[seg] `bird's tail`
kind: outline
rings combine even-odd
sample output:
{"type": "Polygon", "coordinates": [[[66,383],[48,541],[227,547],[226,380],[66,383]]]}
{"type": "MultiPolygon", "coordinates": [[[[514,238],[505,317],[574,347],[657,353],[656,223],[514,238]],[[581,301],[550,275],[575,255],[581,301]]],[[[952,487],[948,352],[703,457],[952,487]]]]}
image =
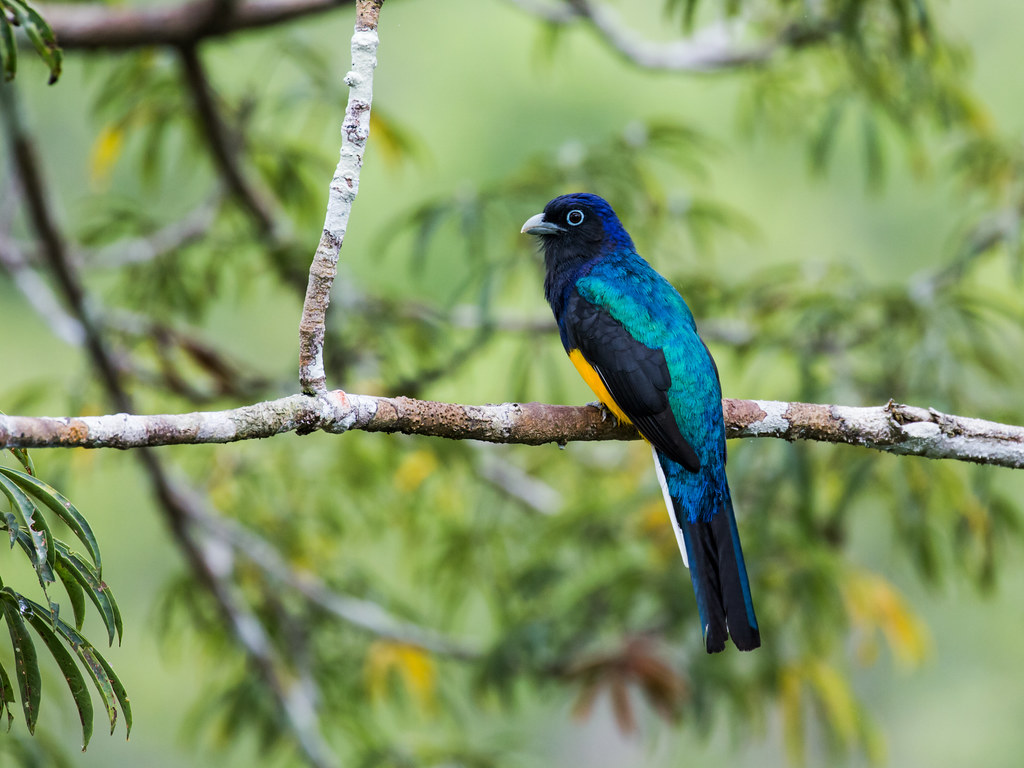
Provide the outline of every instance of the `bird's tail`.
{"type": "Polygon", "coordinates": [[[749,584],[731,500],[728,494],[719,510],[707,522],[699,518],[691,523],[688,513],[669,491],[663,477],[678,468],[662,465],[672,460],[656,455],[656,461],[671,514],[684,559],[689,567],[702,627],[706,650],[711,653],[723,650],[729,635],[739,650],[751,650],[760,646],[760,635],[752,603],[749,584]]]}

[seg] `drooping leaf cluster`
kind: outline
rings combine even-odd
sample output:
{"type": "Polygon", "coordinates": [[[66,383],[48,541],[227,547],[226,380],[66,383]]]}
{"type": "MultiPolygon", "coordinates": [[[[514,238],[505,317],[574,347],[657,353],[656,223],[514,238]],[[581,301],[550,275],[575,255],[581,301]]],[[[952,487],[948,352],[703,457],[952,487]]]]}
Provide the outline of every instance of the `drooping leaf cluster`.
{"type": "Polygon", "coordinates": [[[3,81],[13,80],[17,71],[17,37],[15,30],[20,29],[28,39],[38,55],[42,58],[50,72],[49,81],[51,85],[58,81],[61,71],[63,54],[48,23],[35,9],[31,4],[22,0],[1,0],[0,5],[0,69],[3,73],[3,81]]]}
{"type": "MultiPolygon", "coordinates": [[[[131,731],[132,713],[126,690],[111,667],[82,633],[88,596],[102,619],[110,644],[121,639],[123,628],[121,613],[110,589],[103,580],[99,546],[88,522],[69,500],[38,477],[29,452],[17,448],[11,451],[23,468],[0,466],[0,490],[5,498],[5,510],[0,528],[8,534],[12,551],[17,546],[33,567],[46,605],[39,603],[0,580],[0,611],[10,633],[14,661],[10,671],[0,663],[0,714],[6,713],[9,728],[14,719],[15,693],[20,697],[25,723],[30,733],[35,733],[42,697],[42,679],[36,635],[55,661],[70,690],[81,722],[84,750],[93,732],[93,706],[86,679],[87,674],[102,701],[113,733],[119,708],[124,717],[126,732],[131,731]],[[70,548],[65,542],[54,537],[47,515],[51,515],[69,529],[88,552],[86,558],[70,548]],[[73,617],[73,626],[61,618],[61,605],[51,592],[58,579],[66,593],[73,617]]],[[[34,753],[25,750],[26,760],[34,753]]]]}

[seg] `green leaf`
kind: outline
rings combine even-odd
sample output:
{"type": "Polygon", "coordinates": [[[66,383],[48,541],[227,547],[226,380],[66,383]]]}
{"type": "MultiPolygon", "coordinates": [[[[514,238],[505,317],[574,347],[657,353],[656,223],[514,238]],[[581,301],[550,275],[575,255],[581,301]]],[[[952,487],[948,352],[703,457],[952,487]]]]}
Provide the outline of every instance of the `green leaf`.
{"type": "Polygon", "coordinates": [[[133,720],[129,697],[125,688],[104,657],[97,652],[95,652],[96,657],[107,676],[124,715],[126,731],[126,739],[130,734],[133,720]]]}
{"type": "Polygon", "coordinates": [[[85,611],[85,599],[83,590],[61,556],[56,563],[55,571],[65,588],[72,606],[76,629],[80,631],[84,623],[85,611]]]}
{"type": "Polygon", "coordinates": [[[35,648],[30,635],[22,617],[22,610],[30,610],[19,594],[4,586],[0,591],[3,613],[8,625],[15,655],[15,672],[18,680],[26,723],[30,733],[34,733],[40,703],[41,681],[35,648]]]}
{"type": "Polygon", "coordinates": [[[41,566],[37,560],[37,556],[33,538],[28,528],[20,525],[16,535],[17,542],[29,558],[34,568],[40,568],[47,569],[49,566],[44,560],[41,566]]]}
{"type": "Polygon", "coordinates": [[[21,531],[21,527],[16,516],[12,512],[7,512],[5,515],[5,523],[6,527],[9,532],[10,541],[10,545],[12,549],[21,531]]]}
{"type": "Polygon", "coordinates": [[[15,702],[14,689],[5,668],[0,663],[0,713],[6,712],[8,719],[8,731],[13,723],[13,713],[11,707],[15,702]]]}
{"type": "Polygon", "coordinates": [[[31,474],[0,466],[0,473],[6,475],[25,491],[33,496],[44,504],[67,525],[87,548],[92,559],[98,574],[102,574],[102,565],[99,547],[90,525],[85,518],[70,501],[55,489],[31,474]]]}
{"type": "Polygon", "coordinates": [[[131,721],[129,708],[125,706],[128,700],[123,688],[112,670],[96,649],[90,644],[86,638],[65,622],[57,620],[56,629],[67,641],[89,673],[104,705],[113,732],[116,725],[117,713],[116,703],[120,703],[125,710],[126,728],[130,729],[131,721]]]}
{"type": "Polygon", "coordinates": [[[871,114],[865,114],[862,125],[863,131],[864,153],[865,166],[869,188],[877,191],[882,185],[885,175],[885,156],[881,133],[876,119],[871,114]]]}
{"type": "Polygon", "coordinates": [[[78,710],[83,732],[83,741],[82,750],[85,751],[93,731],[93,707],[84,676],[69,652],[65,649],[50,623],[42,618],[42,607],[27,600],[33,610],[28,616],[29,621],[46,645],[65,678],[78,710]]]}
{"type": "Polygon", "coordinates": [[[9,449],[22,465],[27,473],[31,475],[36,475],[34,463],[27,449],[21,448],[12,448],[9,449]]]}
{"type": "Polygon", "coordinates": [[[51,567],[55,553],[51,551],[53,542],[53,538],[45,519],[33,502],[4,472],[0,472],[0,489],[9,499],[13,507],[20,515],[25,528],[30,536],[34,552],[33,563],[44,591],[47,583],[54,583],[54,578],[51,567]]]}
{"type": "Polygon", "coordinates": [[[0,12],[0,68],[2,68],[4,81],[9,81],[13,79],[16,73],[17,65],[17,48],[13,30],[4,13],[0,12]]]}
{"type": "Polygon", "coordinates": [[[8,5],[20,25],[38,53],[50,69],[49,84],[54,84],[59,78],[61,71],[63,54],[50,27],[43,17],[27,3],[20,0],[8,0],[8,5]]]}
{"type": "Polygon", "coordinates": [[[55,542],[59,557],[63,558],[71,575],[85,590],[101,615],[108,632],[109,642],[113,643],[115,631],[119,641],[122,635],[123,628],[121,614],[112,594],[107,586],[99,577],[98,573],[85,561],[75,553],[70,551],[64,543],[59,541],[55,542]]]}

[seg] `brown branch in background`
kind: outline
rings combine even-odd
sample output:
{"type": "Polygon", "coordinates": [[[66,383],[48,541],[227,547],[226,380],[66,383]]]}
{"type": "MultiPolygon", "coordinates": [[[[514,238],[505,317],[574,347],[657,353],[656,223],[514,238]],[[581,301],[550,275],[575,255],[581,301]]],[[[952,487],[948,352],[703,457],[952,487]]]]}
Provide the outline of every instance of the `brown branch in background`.
{"type": "Polygon", "coordinates": [[[221,117],[210,82],[195,45],[189,43],[178,48],[186,88],[191,96],[199,128],[218,171],[230,194],[253,220],[260,234],[276,239],[276,226],[275,217],[267,200],[245,177],[236,154],[238,141],[229,136],[230,130],[221,117]]]}
{"type": "Polygon", "coordinates": [[[344,239],[353,202],[358,192],[360,170],[368,136],[374,71],[378,44],[377,23],[383,0],[357,0],[357,19],[351,45],[353,67],[344,78],[350,90],[341,132],[342,142],[339,161],[331,183],[323,232],[311,265],[299,330],[299,346],[300,384],[302,391],[308,394],[326,393],[326,375],[323,350],[327,310],[340,252],[344,239]]]}
{"type": "MultiPolygon", "coordinates": [[[[329,753],[316,728],[315,708],[306,689],[286,680],[274,658],[271,643],[258,619],[234,597],[212,557],[191,529],[193,503],[189,489],[173,479],[154,451],[142,450],[136,453],[148,476],[172,534],[196,577],[215,600],[233,635],[270,690],[300,748],[310,764],[318,768],[327,768],[329,753]]],[[[13,85],[0,83],[0,114],[9,140],[12,157],[22,187],[31,227],[40,243],[41,254],[70,313],[81,326],[86,350],[93,365],[98,371],[108,397],[115,407],[124,411],[132,411],[132,400],[123,383],[120,369],[90,309],[84,288],[50,208],[43,178],[13,85]]]]}
{"type": "MultiPolygon", "coordinates": [[[[0,447],[39,448],[43,447],[134,448],[159,445],[220,443],[262,438],[293,431],[302,434],[318,430],[341,434],[349,429],[530,445],[582,441],[638,439],[634,427],[619,423],[598,408],[526,403],[478,406],[332,392],[316,397],[297,394],[227,411],[145,416],[121,414],[94,417],[56,418],[0,415],[0,447]]],[[[1024,427],[941,413],[935,410],[893,403],[869,408],[791,402],[725,399],[723,403],[728,438],[766,437],[857,445],[889,453],[955,460],[1024,469],[1024,427]]]]}
{"type": "Polygon", "coordinates": [[[216,0],[193,0],[175,5],[120,7],[94,2],[86,4],[41,3],[35,6],[51,26],[61,47],[66,50],[127,49],[149,46],[179,46],[193,44],[205,39],[224,36],[245,30],[276,25],[303,17],[351,5],[354,0],[249,0],[232,5],[216,0]]]}
{"type": "Polygon", "coordinates": [[[209,152],[221,180],[230,196],[254,224],[256,233],[264,239],[262,245],[272,266],[283,281],[301,293],[306,287],[307,276],[305,269],[289,260],[288,237],[284,221],[278,214],[271,198],[247,177],[239,156],[240,139],[225,121],[196,45],[188,44],[178,47],[186,90],[190,93],[195,110],[199,132],[209,152]]]}
{"type": "MultiPolygon", "coordinates": [[[[194,403],[201,403],[228,396],[243,399],[257,397],[269,388],[269,381],[237,360],[229,353],[213,345],[193,329],[181,329],[140,314],[124,311],[105,313],[103,319],[105,328],[112,333],[134,341],[149,344],[156,356],[160,372],[149,377],[150,382],[194,403]],[[193,371],[201,373],[208,383],[206,387],[199,386],[191,381],[193,371]]],[[[146,373],[137,365],[134,375],[139,379],[146,379],[146,373]]]]}

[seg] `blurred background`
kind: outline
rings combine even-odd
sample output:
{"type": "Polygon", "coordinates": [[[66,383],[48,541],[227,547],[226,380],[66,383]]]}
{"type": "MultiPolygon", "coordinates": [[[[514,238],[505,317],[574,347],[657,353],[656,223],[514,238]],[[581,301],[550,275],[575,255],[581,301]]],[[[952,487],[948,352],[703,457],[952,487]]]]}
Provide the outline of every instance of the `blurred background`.
{"type": "MultiPolygon", "coordinates": [[[[77,711],[57,667],[40,646],[44,694],[35,738],[28,736],[19,708],[0,744],[2,765],[290,766],[793,765],[1018,766],[1023,749],[1022,477],[1010,470],[898,457],[847,446],[731,440],[729,471],[765,647],[752,654],[704,655],[688,575],[679,559],[646,446],[632,442],[525,448],[353,432],[154,451],[163,471],[201,500],[183,538],[174,533],[177,517],[151,492],[152,469],[127,452],[35,450],[38,475],[73,500],[93,525],[125,624],[123,641],[106,650],[103,624],[91,608],[84,627],[131,694],[134,723],[126,744],[122,718],[109,738],[97,698],[97,732],[83,754],[77,711]],[[262,664],[232,629],[230,606],[258,622],[270,648],[262,664]],[[270,679],[313,708],[288,719],[270,679]],[[197,573],[188,545],[216,567],[197,573]],[[311,578],[331,599],[310,599],[311,578]]],[[[1014,424],[1024,424],[1020,216],[1024,203],[1019,46],[1024,7],[1008,0],[950,3],[919,0],[558,3],[388,0],[382,11],[370,139],[329,316],[327,384],[353,392],[478,403],[534,400],[578,405],[594,399],[565,358],[542,293],[543,265],[519,226],[556,194],[587,189],[608,198],[648,260],[681,289],[720,367],[724,396],[864,405],[895,401],[1014,424]],[[616,38],[584,15],[611,9],[646,51],[677,39],[760,54],[752,65],[719,60],[709,73],[642,67],[614,47],[616,38]]],[[[319,239],[344,109],[353,6],[262,29],[214,35],[197,43],[96,51],[68,46],[58,83],[26,45],[4,99],[6,139],[0,175],[0,410],[23,415],[101,414],[119,410],[92,365],[27,206],[15,126],[27,131],[56,224],[124,393],[141,413],[229,408],[297,391],[297,327],[309,261],[319,239]]],[[[17,549],[0,553],[3,583],[38,594],[32,569],[17,549]]],[[[65,7],[39,8],[59,35],[65,7]]],[[[3,638],[0,663],[13,670],[13,650],[3,638]]]]}

